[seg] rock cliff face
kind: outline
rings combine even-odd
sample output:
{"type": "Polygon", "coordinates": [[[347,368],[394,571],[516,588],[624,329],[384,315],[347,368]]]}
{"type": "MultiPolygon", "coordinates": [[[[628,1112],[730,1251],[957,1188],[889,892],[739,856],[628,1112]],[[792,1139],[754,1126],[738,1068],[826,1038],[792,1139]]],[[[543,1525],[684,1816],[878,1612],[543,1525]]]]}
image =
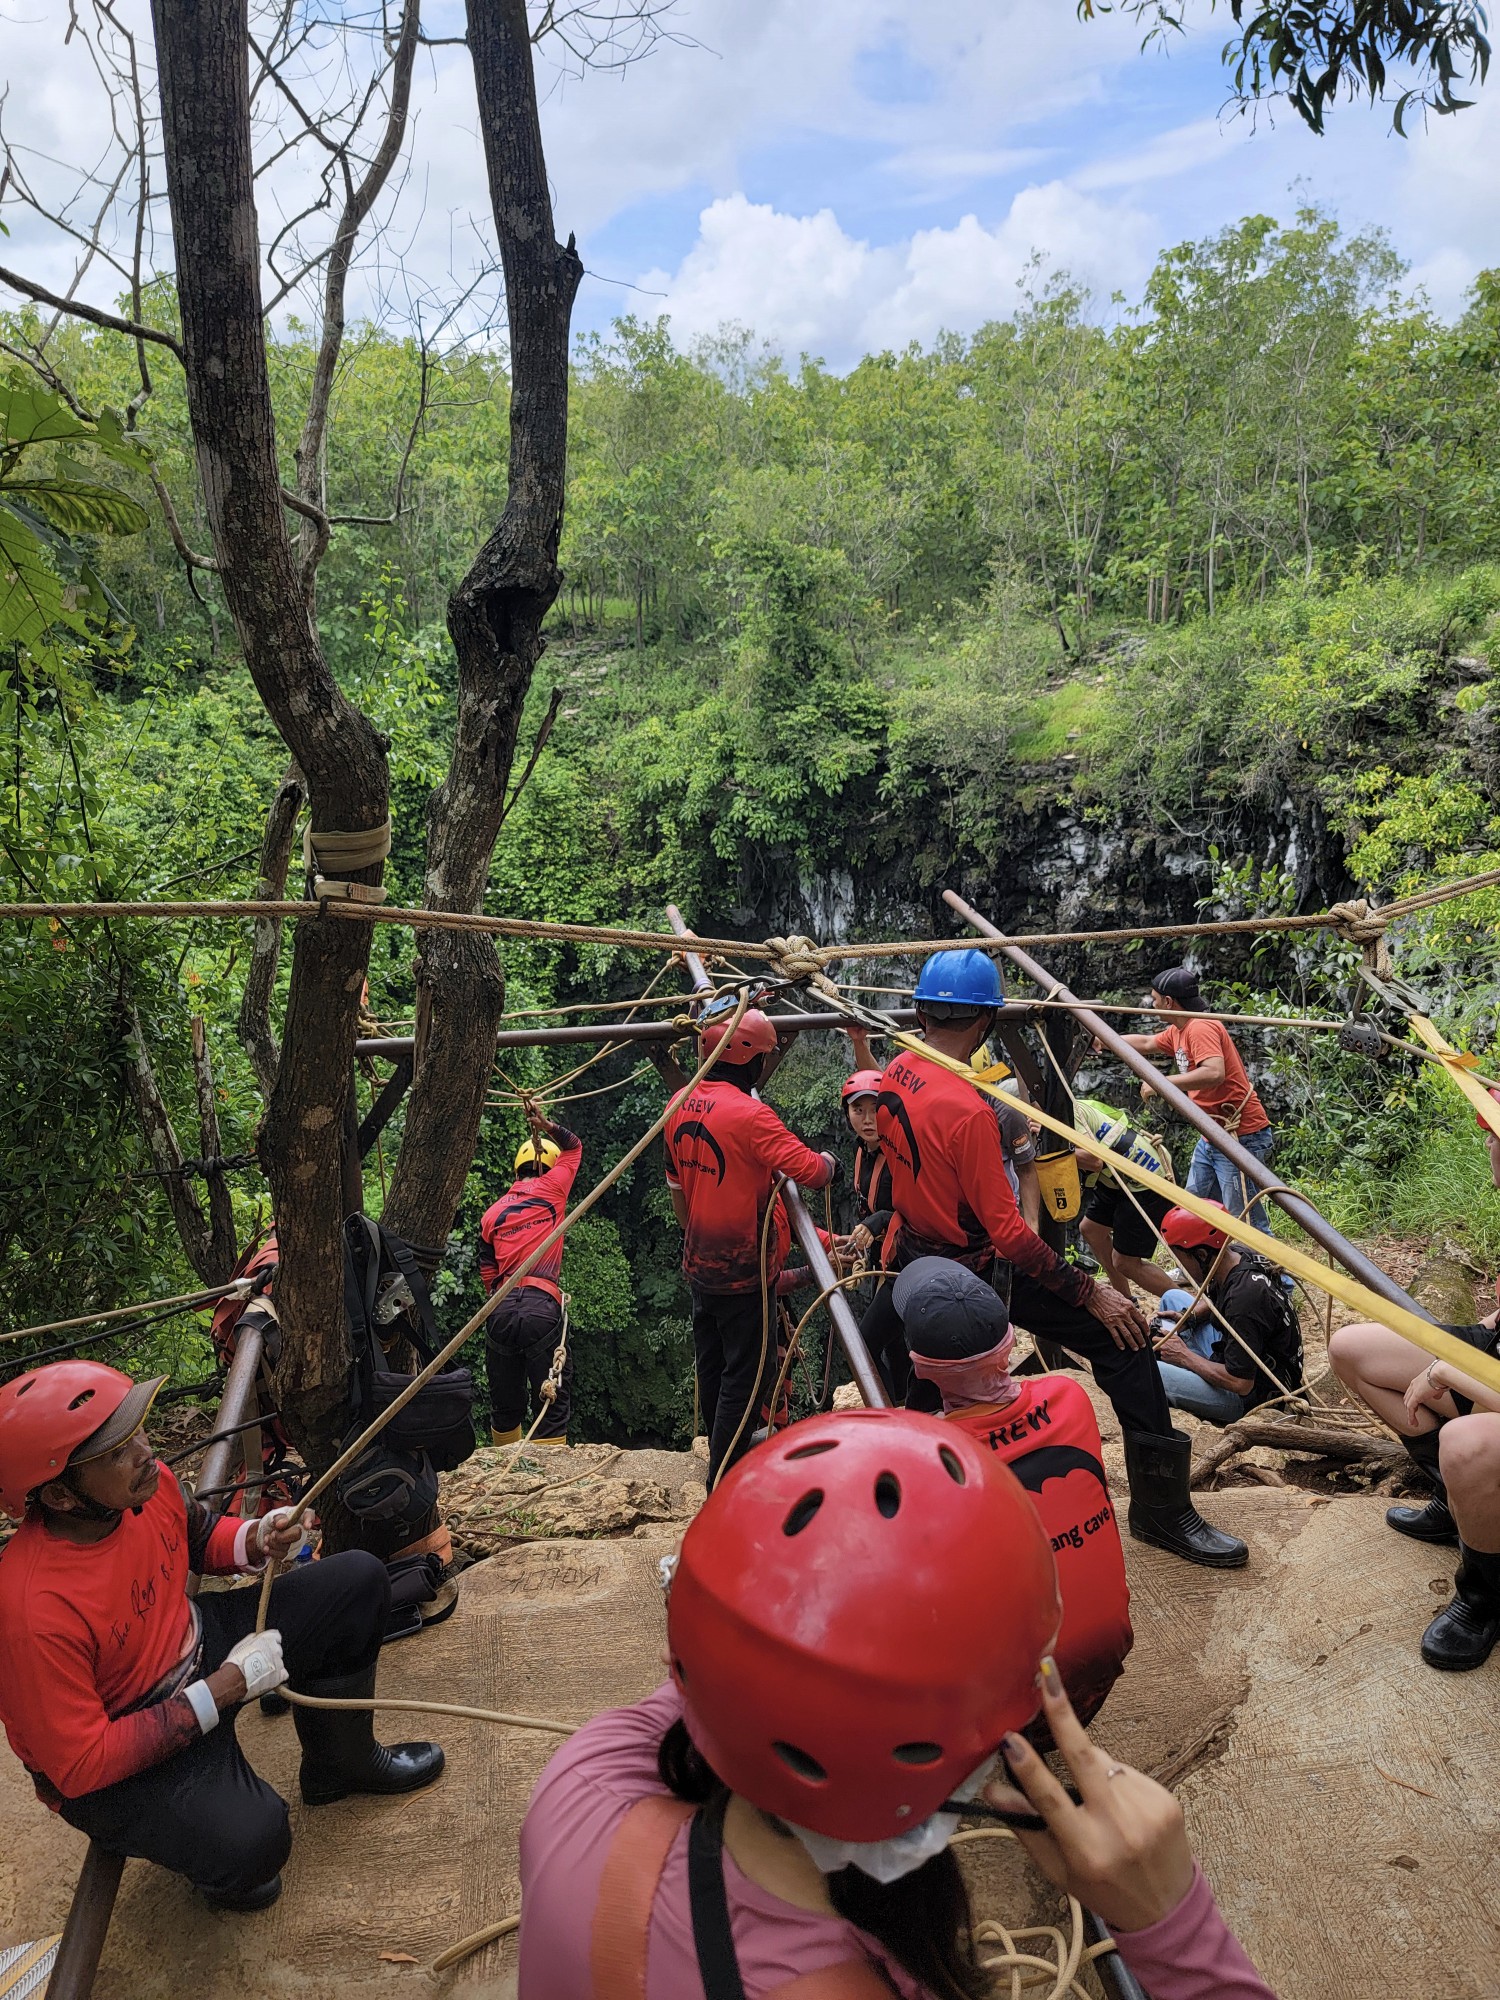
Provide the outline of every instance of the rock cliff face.
{"type": "MultiPolygon", "coordinates": [[[[1091,929],[1133,924],[1192,921],[1213,885],[1216,864],[1210,849],[1227,859],[1253,861],[1259,869],[1275,869],[1295,883],[1297,909],[1320,909],[1352,892],[1341,847],[1314,798],[1285,798],[1272,811],[1247,809],[1197,825],[1168,826],[1086,816],[1061,796],[1037,806],[1034,786],[1018,793],[1014,811],[997,825],[991,852],[943,849],[933,843],[930,828],[913,825],[895,857],[857,870],[837,867],[813,876],[766,868],[764,856],[757,858],[764,885],[755,899],[725,914],[750,935],[803,932],[821,939],[946,934],[955,927],[940,892],[951,885],[1004,929],[1016,931],[1091,929]]],[[[1242,914],[1224,908],[1206,914],[1242,914]]]]}

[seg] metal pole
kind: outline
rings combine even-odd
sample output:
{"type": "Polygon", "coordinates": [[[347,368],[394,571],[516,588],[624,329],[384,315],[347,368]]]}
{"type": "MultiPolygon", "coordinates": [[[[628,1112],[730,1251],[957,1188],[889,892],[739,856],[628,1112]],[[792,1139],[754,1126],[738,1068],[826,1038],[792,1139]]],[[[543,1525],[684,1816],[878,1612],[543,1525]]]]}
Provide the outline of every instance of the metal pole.
{"type": "MultiPolygon", "coordinates": [[[[855,1382],[867,1406],[889,1407],[889,1398],[860,1332],[859,1324],[843,1292],[829,1290],[826,1301],[830,1320],[843,1348],[855,1382]]],[[[782,1189],[782,1201],[796,1240],[821,1292],[835,1284],[837,1276],[823,1248],[814,1223],[794,1183],[786,1182],[782,1189]]],[[[711,985],[699,956],[687,951],[683,958],[696,991],[711,985]]],[[[665,911],[674,933],[685,938],[692,936],[677,906],[668,903],[665,911]]],[[[842,1015],[799,1017],[821,1025],[845,1026],[842,1015]]],[[[774,1017],[781,1026],[784,1017],[774,1017]]]]}
{"type": "Polygon", "coordinates": [[[953,891],[944,890],[944,901],[979,933],[995,941],[1007,957],[1053,998],[1061,1002],[1077,1021],[1154,1090],[1215,1147],[1233,1161],[1244,1177],[1273,1199],[1313,1241],[1335,1258],[1350,1274],[1387,1301],[1402,1306],[1431,1323],[1434,1316],[1415,1301],[1383,1271],[1337,1231],[1305,1197],[1292,1190],[1260,1160],[1241,1145],[1168,1076],[1154,1067],[1104,1020],[1090,1010],[1067,987],[1055,981],[1023,947],[1013,943],[953,891]]]}
{"type": "Polygon", "coordinates": [[[108,1851],[90,1841],[46,1991],[46,2000],[88,2000],[101,1958],[123,1870],[125,1856],[108,1851]]]}
{"type": "MultiPolygon", "coordinates": [[[[839,1338],[855,1382],[867,1407],[890,1407],[890,1401],[868,1349],[861,1336],[858,1322],[843,1291],[829,1291],[825,1301],[832,1325],[839,1338]]],[[[837,1276],[824,1250],[814,1222],[793,1182],[782,1186],[781,1197],[795,1237],[820,1292],[835,1284],[837,1276]]]]}
{"type": "MultiPolygon", "coordinates": [[[[255,1413],[258,1374],[262,1351],[262,1337],[260,1329],[252,1326],[241,1331],[227,1377],[214,1429],[233,1429],[255,1413]]],[[[226,1486],[231,1477],[234,1455],[243,1450],[240,1437],[220,1438],[206,1453],[195,1485],[205,1491],[226,1486]]]]}

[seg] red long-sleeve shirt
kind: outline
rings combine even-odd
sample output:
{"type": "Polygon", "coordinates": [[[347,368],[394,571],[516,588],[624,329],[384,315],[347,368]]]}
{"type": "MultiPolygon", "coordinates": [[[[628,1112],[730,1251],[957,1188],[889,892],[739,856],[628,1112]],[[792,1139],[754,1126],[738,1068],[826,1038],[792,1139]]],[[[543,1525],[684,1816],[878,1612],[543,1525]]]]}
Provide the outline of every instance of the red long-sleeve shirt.
{"type": "MultiPolygon", "coordinates": [[[[668,1186],[682,1193],[686,1206],[683,1269],[690,1282],[703,1291],[720,1294],[758,1290],[760,1235],[775,1176],[779,1173],[804,1186],[820,1190],[833,1178],[833,1164],[790,1132],[771,1107],[731,1084],[707,1077],[668,1120],[665,1135],[668,1186]]],[[[783,1224],[771,1228],[767,1249],[767,1278],[774,1285],[784,1261],[789,1232],[783,1224]]]]}
{"type": "MultiPolygon", "coordinates": [[[[582,1141],[574,1134],[558,1127],[561,1155],[544,1174],[518,1178],[501,1198],[486,1210],[480,1224],[479,1272],[486,1291],[491,1292],[521,1264],[534,1248],[560,1222],[581,1163],[582,1141]]],[[[559,1299],[565,1239],[559,1237],[523,1283],[540,1289],[559,1299]]]]}
{"type": "Polygon", "coordinates": [[[944,1255],[973,1264],[996,1254],[1071,1304],[1084,1304],[1094,1289],[1090,1277],[1061,1259],[1023,1220],[1008,1177],[993,1105],[960,1076],[914,1052],[902,1050],[885,1069],[877,1105],[877,1134],[891,1174],[892,1200],[899,1227],[886,1232],[886,1261],[926,1254],[944,1255]]]}
{"type": "Polygon", "coordinates": [[[185,1590],[189,1573],[228,1573],[244,1567],[248,1526],[186,1499],[172,1473],[162,1464],[157,1491],[138,1514],[128,1513],[103,1541],[79,1545],[50,1534],[39,1516],[28,1516],[0,1556],[0,1716],[12,1748],[34,1778],[39,1796],[50,1805],[103,1788],[167,1758],[201,1733],[197,1715],[179,1690],[196,1676],[200,1623],[185,1590]]]}

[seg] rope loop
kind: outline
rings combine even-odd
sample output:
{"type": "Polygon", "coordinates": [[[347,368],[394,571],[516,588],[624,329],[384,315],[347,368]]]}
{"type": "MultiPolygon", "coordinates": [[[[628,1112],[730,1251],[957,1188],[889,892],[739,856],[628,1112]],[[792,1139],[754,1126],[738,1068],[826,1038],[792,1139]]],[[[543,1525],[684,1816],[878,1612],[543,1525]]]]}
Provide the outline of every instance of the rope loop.
{"type": "Polygon", "coordinates": [[[839,990],[828,975],[827,968],[842,955],[836,947],[821,947],[803,934],[787,937],[771,937],[766,940],[766,949],[776,975],[794,984],[806,985],[828,997],[839,998],[839,990]]]}
{"type": "Polygon", "coordinates": [[[1394,977],[1394,967],[1386,940],[1389,913],[1375,907],[1365,897],[1333,904],[1328,913],[1329,921],[1340,937],[1361,948],[1365,965],[1379,979],[1387,981],[1394,977]]]}
{"type": "Polygon", "coordinates": [[[375,906],[386,902],[388,889],[325,876],[321,871],[325,868],[350,872],[380,864],[390,855],[393,827],[389,818],[378,827],[351,832],[315,832],[310,823],[304,828],[303,845],[304,867],[313,876],[314,896],[319,902],[336,898],[375,906]]]}

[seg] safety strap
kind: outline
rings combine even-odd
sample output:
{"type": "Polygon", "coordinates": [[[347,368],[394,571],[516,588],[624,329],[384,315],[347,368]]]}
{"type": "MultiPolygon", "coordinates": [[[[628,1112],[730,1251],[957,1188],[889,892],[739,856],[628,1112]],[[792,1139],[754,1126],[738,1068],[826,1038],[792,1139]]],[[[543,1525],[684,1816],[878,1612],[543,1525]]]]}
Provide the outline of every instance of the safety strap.
{"type": "MultiPolygon", "coordinates": [[[[696,1815],[684,1802],[659,1794],[648,1795],[630,1808],[615,1835],[606,1856],[592,1930],[590,1966],[594,2000],[646,2000],[647,1957],[650,1915],[665,1864],[684,1821],[691,1817],[688,1854],[690,1904],[695,1946],[706,2000],[746,2000],[733,1939],[723,1872],[723,1819],[729,1795],[725,1793],[696,1815]]],[[[895,1989],[873,1964],[861,1956],[799,1976],[773,1989],[765,2000],[893,2000],[895,1989]]]]}
{"type": "Polygon", "coordinates": [[[612,1840],[604,1864],[592,1928],[590,1963],[594,2000],[647,2000],[647,1950],[650,1914],[664,1865],[681,1827],[692,1814],[691,1806],[664,1794],[651,1794],[637,1801],[626,1814],[612,1840]]]}
{"type": "MultiPolygon", "coordinates": [[[[696,1814],[689,1832],[688,1861],[690,1902],[695,1946],[706,2000],[747,2000],[734,1944],[723,1870],[723,1822],[730,1794],[723,1792],[696,1814]]],[[[765,2000],[892,2000],[893,1988],[870,1962],[861,1956],[798,1977],[771,1990],[765,2000]]]]}

